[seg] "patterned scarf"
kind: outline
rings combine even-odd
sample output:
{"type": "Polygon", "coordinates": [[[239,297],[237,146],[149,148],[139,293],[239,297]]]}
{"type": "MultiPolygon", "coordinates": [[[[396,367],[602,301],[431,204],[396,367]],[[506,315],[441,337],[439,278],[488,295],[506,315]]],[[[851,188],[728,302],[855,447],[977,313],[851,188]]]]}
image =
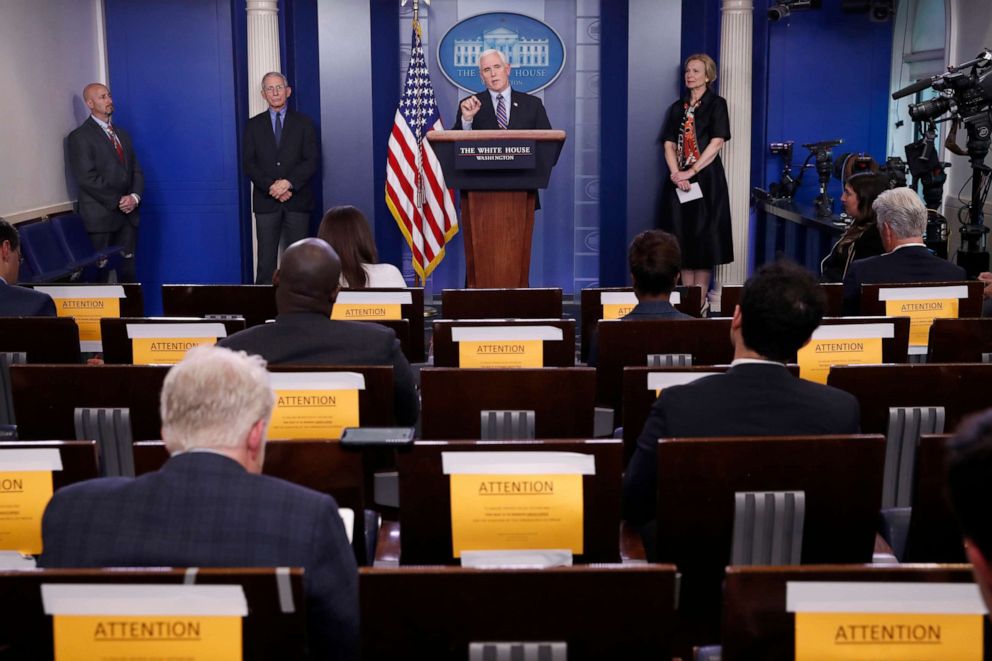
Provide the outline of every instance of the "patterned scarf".
{"type": "Polygon", "coordinates": [[[680,127],[677,145],[677,156],[680,169],[686,169],[699,160],[700,152],[695,131],[694,113],[701,103],[702,98],[694,104],[690,104],[687,100],[683,105],[684,115],[680,127]]]}

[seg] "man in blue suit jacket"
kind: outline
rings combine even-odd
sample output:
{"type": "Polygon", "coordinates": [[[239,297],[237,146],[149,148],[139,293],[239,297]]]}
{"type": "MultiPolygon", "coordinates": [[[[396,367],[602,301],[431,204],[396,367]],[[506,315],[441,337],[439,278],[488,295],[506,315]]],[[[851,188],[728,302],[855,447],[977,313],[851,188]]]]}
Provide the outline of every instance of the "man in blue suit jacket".
{"type": "Polygon", "coordinates": [[[308,641],[312,659],[354,659],[358,652],[357,566],[333,497],[262,474],[266,431],[274,399],[263,359],[217,347],[194,348],[166,377],[161,394],[162,437],[172,456],[159,471],[134,478],[104,478],[78,483],[57,491],[44,513],[42,528],[44,550],[37,563],[43,567],[133,567],[156,566],[195,567],[303,567],[307,597],[308,641]]]}
{"type": "Polygon", "coordinates": [[[927,211],[916,192],[908,188],[902,187],[880,193],[873,205],[886,254],[852,262],[843,283],[843,311],[845,315],[856,315],[860,313],[860,301],[861,285],[927,282],[963,281],[968,278],[963,268],[935,255],[926,247],[923,238],[927,220],[927,211]]]}
{"type": "Polygon", "coordinates": [[[56,316],[56,309],[52,298],[47,294],[23,287],[15,286],[18,280],[21,257],[19,236],[17,230],[5,220],[0,217],[0,316],[56,316]]]}

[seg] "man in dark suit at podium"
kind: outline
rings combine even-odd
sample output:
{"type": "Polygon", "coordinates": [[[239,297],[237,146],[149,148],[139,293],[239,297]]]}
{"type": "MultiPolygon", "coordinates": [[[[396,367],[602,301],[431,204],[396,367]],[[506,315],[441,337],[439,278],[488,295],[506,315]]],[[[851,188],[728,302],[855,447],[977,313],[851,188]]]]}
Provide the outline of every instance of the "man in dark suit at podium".
{"type": "Polygon", "coordinates": [[[270,284],[275,270],[280,244],[288,246],[307,236],[309,228],[309,216],[314,203],[311,182],[320,162],[320,153],[316,131],[310,118],[301,113],[288,109],[287,102],[292,92],[284,76],[276,71],[263,76],[261,92],[269,107],[248,121],[244,135],[243,168],[254,184],[253,203],[256,225],[257,251],[256,284],[270,284]]]}
{"type": "Polygon", "coordinates": [[[56,316],[56,310],[53,300],[49,295],[29,288],[17,286],[21,257],[19,236],[15,227],[0,217],[0,316],[56,316]]]}
{"type": "Polygon", "coordinates": [[[512,90],[510,83],[511,67],[503,53],[497,50],[487,50],[482,53],[479,59],[479,68],[480,76],[487,89],[463,99],[460,104],[453,130],[491,130],[504,129],[519,130],[552,128],[541,100],[535,96],[512,90]]]}
{"type": "Polygon", "coordinates": [[[964,269],[932,253],[926,246],[923,238],[927,221],[927,210],[914,190],[903,187],[882,192],[872,205],[876,214],[885,254],[853,262],[844,278],[843,311],[845,315],[857,315],[860,311],[861,284],[883,284],[950,281],[963,281],[967,279],[964,269]]]}

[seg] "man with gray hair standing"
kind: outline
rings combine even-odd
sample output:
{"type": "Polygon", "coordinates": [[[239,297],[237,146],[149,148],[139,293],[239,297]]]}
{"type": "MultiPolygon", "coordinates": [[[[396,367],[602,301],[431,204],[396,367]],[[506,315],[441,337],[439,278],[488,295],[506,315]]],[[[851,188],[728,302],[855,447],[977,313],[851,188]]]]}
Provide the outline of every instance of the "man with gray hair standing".
{"type": "Polygon", "coordinates": [[[275,401],[264,359],[217,347],[197,347],[167,374],[160,397],[162,437],[171,456],[160,470],[134,478],[101,478],[78,483],[56,491],[45,512],[42,527],[44,550],[37,563],[42,567],[303,567],[307,598],[308,644],[312,659],[354,659],[358,652],[358,603],[356,562],[335,503],[331,497],[279,479],[261,475],[268,423],[275,401]]]}
{"type": "Polygon", "coordinates": [[[550,129],[551,125],[542,102],[538,97],[511,89],[510,80],[511,66],[503,52],[493,49],[482,52],[478,62],[480,76],[487,89],[461,100],[453,130],[542,129],[550,129]]]}
{"type": "Polygon", "coordinates": [[[925,245],[923,237],[927,221],[927,211],[916,192],[904,186],[880,193],[872,207],[876,214],[885,254],[852,262],[843,282],[843,310],[845,315],[857,315],[860,311],[861,284],[884,284],[953,281],[967,280],[965,270],[933,254],[925,245]]]}
{"type": "Polygon", "coordinates": [[[287,102],[293,92],[284,75],[277,72],[269,72],[262,78],[261,93],[269,107],[265,111],[251,118],[246,125],[243,142],[243,168],[254,185],[252,200],[256,223],[257,257],[255,284],[270,284],[276,267],[280,246],[288,246],[308,236],[310,212],[314,204],[311,181],[320,164],[320,152],[315,128],[309,117],[288,108],[287,102]]]}

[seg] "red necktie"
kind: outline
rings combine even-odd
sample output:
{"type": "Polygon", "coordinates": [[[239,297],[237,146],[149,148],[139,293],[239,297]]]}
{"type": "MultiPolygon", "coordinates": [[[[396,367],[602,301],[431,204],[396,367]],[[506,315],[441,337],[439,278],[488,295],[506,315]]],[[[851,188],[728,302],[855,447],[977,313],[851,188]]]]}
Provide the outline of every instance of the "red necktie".
{"type": "Polygon", "coordinates": [[[113,144],[119,160],[123,165],[125,161],[124,153],[120,142],[112,126],[108,122],[107,126],[107,130],[110,138],[113,144]]]}

